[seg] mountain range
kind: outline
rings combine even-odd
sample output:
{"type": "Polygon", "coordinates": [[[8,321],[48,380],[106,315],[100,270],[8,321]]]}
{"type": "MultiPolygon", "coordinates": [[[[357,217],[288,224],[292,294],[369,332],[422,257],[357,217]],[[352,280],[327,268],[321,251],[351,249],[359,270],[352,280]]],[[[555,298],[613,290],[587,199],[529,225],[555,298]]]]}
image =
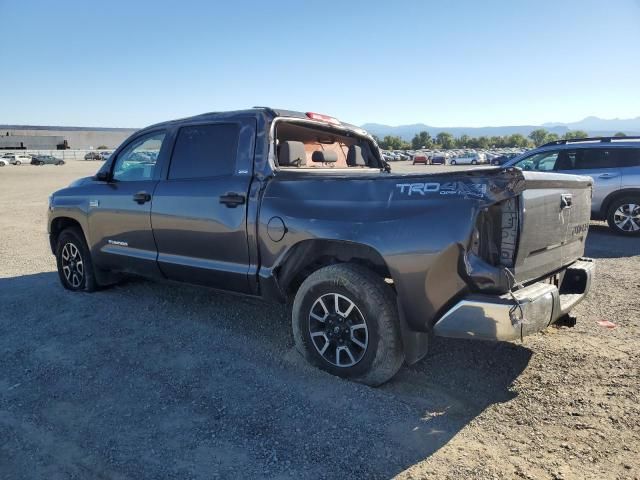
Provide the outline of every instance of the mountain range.
{"type": "Polygon", "coordinates": [[[542,128],[561,136],[571,130],[586,130],[590,136],[603,136],[612,135],[621,131],[629,135],[640,135],[640,116],[629,119],[603,119],[593,116],[589,116],[582,120],[568,123],[550,122],[538,125],[493,126],[485,127],[436,127],[421,123],[415,124],[395,126],[373,123],[363,124],[362,128],[381,138],[388,135],[398,136],[407,141],[411,140],[414,135],[422,131],[428,131],[433,137],[440,132],[448,132],[457,137],[465,134],[473,137],[486,136],[504,136],[518,133],[526,136],[535,129],[542,128]]]}

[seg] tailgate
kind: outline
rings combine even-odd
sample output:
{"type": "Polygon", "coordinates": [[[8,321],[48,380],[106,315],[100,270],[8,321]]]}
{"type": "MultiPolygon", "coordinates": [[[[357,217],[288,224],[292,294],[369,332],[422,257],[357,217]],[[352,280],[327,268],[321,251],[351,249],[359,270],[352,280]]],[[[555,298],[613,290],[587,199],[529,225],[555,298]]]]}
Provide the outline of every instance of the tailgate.
{"type": "Polygon", "coordinates": [[[592,179],[588,177],[550,173],[532,172],[524,172],[525,188],[521,195],[521,226],[520,239],[514,267],[514,273],[517,281],[524,282],[543,277],[572,263],[584,254],[585,243],[590,220],[592,179]]]}

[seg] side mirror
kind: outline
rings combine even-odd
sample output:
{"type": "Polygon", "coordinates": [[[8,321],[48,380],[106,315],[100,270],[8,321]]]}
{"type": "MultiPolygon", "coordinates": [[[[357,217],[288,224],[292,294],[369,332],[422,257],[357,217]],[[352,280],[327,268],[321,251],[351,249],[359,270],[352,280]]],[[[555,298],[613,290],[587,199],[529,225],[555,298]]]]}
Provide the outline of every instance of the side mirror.
{"type": "Polygon", "coordinates": [[[99,171],[95,176],[96,180],[101,181],[109,181],[109,173],[105,171],[99,171]]]}

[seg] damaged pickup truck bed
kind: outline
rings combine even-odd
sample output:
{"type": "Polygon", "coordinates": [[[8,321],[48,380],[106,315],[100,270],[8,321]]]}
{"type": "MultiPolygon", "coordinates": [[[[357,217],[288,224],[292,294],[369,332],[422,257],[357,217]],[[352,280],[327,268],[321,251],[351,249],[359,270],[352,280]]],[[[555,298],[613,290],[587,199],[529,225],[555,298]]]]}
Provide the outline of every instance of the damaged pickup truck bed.
{"type": "Polygon", "coordinates": [[[582,257],[589,224],[592,180],[586,177],[491,168],[433,174],[394,174],[382,159],[377,145],[365,131],[324,115],[257,108],[237,112],[213,113],[155,125],[137,132],[120,146],[94,177],[82,179],[52,195],[49,208],[49,234],[62,285],[69,290],[92,291],[117,281],[124,273],[192,283],[292,304],[292,327],[296,348],[312,363],[332,373],[375,386],[394,376],[403,362],[414,363],[427,353],[429,335],[488,340],[515,340],[565,319],[568,313],[589,291],[594,262],[582,257]]]}

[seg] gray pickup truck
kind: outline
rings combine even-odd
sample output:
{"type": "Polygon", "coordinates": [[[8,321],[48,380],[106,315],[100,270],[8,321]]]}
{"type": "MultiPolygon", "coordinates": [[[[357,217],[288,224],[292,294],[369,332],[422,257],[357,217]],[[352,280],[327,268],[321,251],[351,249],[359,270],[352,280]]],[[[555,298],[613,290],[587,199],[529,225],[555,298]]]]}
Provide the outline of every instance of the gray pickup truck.
{"type": "Polygon", "coordinates": [[[394,173],[382,158],[374,139],[361,129],[321,114],[256,108],[250,110],[207,114],[155,125],[138,131],[122,144],[93,177],[81,179],[50,196],[48,230],[62,285],[72,291],[92,291],[113,283],[126,274],[197,284],[291,304],[294,344],[307,360],[331,373],[376,386],[391,378],[404,362],[411,364],[426,355],[429,335],[486,340],[514,340],[568,319],[568,313],[588,292],[595,264],[582,256],[589,225],[592,180],[587,177],[495,167],[445,173],[394,173]]]}

